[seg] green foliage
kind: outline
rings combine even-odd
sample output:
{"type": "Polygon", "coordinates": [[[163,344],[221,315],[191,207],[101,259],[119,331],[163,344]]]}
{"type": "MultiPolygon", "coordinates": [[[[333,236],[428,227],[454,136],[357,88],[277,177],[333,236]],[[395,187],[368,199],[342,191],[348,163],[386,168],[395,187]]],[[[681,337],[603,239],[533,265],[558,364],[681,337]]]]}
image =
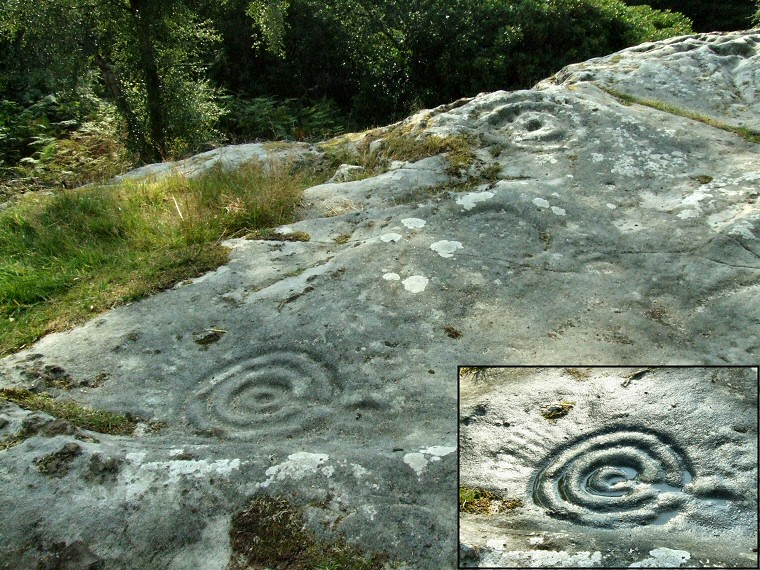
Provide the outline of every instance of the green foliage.
{"type": "Polygon", "coordinates": [[[42,142],[48,139],[62,137],[74,131],[92,112],[97,102],[85,96],[72,92],[62,92],[54,94],[49,94],[25,105],[13,100],[0,100],[0,166],[7,168],[38,151],[42,142]]]}
{"type": "Polygon", "coordinates": [[[206,67],[214,52],[215,46],[219,39],[210,22],[202,19],[185,2],[175,0],[167,3],[150,4],[150,11],[138,22],[128,14],[120,14],[121,31],[108,29],[115,35],[108,45],[108,54],[100,42],[97,48],[108,62],[121,84],[124,102],[136,120],[131,148],[146,158],[177,158],[210,148],[221,138],[216,126],[223,111],[218,91],[206,78],[206,67]],[[141,41],[136,30],[138,26],[146,26],[151,46],[153,61],[160,84],[160,93],[156,101],[152,100],[141,41]],[[164,157],[146,157],[142,149],[145,144],[141,137],[163,148],[164,157]],[[152,130],[155,112],[161,112],[161,142],[152,130]]]}
{"type": "Polygon", "coordinates": [[[247,98],[271,95],[281,98],[330,97],[348,114],[353,126],[364,127],[375,124],[385,124],[420,107],[430,107],[483,91],[528,87],[570,63],[615,51],[634,44],[690,32],[689,21],[681,15],[657,12],[646,6],[629,7],[617,0],[385,0],[378,2],[367,0],[292,0],[286,19],[284,46],[287,57],[282,60],[263,50],[254,50],[238,30],[246,23],[231,13],[236,0],[231,0],[225,22],[218,22],[225,62],[212,67],[214,77],[247,98]]]}
{"type": "Polygon", "coordinates": [[[48,332],[68,327],[116,304],[144,296],[214,268],[227,261],[227,250],[218,244],[221,240],[291,221],[304,188],[317,181],[311,173],[290,174],[287,168],[271,165],[265,173],[261,165],[251,164],[234,173],[215,169],[196,179],[172,178],[156,182],[134,183],[57,192],[54,196],[30,195],[0,212],[0,354],[8,353],[48,332]]]}
{"type": "Polygon", "coordinates": [[[59,152],[54,139],[66,138],[87,120],[85,107],[53,113],[46,95],[88,92],[109,100],[120,118],[111,130],[126,137],[126,145],[142,162],[184,156],[219,143],[225,133],[235,141],[263,138],[310,140],[334,135],[348,123],[352,127],[386,123],[419,107],[429,107],[482,91],[528,87],[567,64],[614,51],[633,44],[689,32],[689,22],[682,16],[611,0],[402,0],[232,0],[198,3],[181,0],[158,2],[143,0],[92,2],[85,0],[16,0],[0,5],[0,101],[0,160],[14,168],[22,158],[30,158],[25,167],[47,166],[59,152]],[[221,98],[221,88],[231,95],[221,98]]]}
{"type": "Polygon", "coordinates": [[[333,102],[325,100],[311,104],[295,99],[278,100],[272,97],[261,97],[250,99],[235,97],[229,99],[226,112],[221,123],[223,129],[234,141],[273,140],[286,140],[313,141],[322,140],[336,135],[344,130],[339,112],[333,102]]]}
{"type": "Polygon", "coordinates": [[[0,201],[12,195],[33,189],[60,186],[72,187],[92,182],[102,181],[128,168],[132,161],[121,141],[120,121],[113,107],[100,100],[90,91],[80,90],[49,95],[25,106],[11,100],[0,100],[0,201]]]}
{"type": "Polygon", "coordinates": [[[37,136],[28,146],[34,149],[33,155],[22,159],[17,167],[10,169],[12,176],[5,181],[5,193],[0,182],[0,194],[13,194],[13,187],[28,189],[62,186],[70,188],[93,182],[102,182],[125,170],[130,164],[128,156],[118,139],[112,118],[104,114],[98,122],[87,122],[71,133],[57,137],[44,135],[37,136]]]}
{"type": "Polygon", "coordinates": [[[254,0],[249,3],[245,12],[260,30],[264,40],[255,42],[255,47],[263,47],[278,57],[285,57],[284,40],[286,29],[286,16],[289,5],[288,0],[254,0]]]}
{"type": "Polygon", "coordinates": [[[206,148],[219,138],[214,128],[223,108],[217,103],[217,91],[205,80],[205,68],[212,55],[213,44],[218,39],[209,23],[199,18],[192,3],[176,0],[158,3],[136,0],[126,3],[112,2],[90,3],[84,0],[19,0],[0,5],[0,41],[8,55],[5,71],[0,69],[8,93],[11,87],[35,99],[35,92],[50,93],[64,87],[70,91],[85,87],[96,87],[113,101],[125,124],[130,149],[144,160],[175,156],[206,148]]]}
{"type": "Polygon", "coordinates": [[[741,30],[751,27],[754,13],[758,8],[757,3],[753,0],[622,0],[628,5],[639,5],[644,4],[660,10],[670,10],[674,12],[680,12],[692,20],[694,29],[701,32],[741,30]]]}

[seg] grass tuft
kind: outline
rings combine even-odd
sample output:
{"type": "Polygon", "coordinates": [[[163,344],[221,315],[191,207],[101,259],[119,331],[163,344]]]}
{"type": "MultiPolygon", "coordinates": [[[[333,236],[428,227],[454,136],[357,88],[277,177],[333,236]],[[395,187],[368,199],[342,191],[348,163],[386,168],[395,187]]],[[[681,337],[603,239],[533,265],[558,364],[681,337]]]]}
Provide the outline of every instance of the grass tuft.
{"type": "Polygon", "coordinates": [[[642,98],[624,93],[610,88],[599,86],[599,88],[628,105],[637,104],[650,107],[667,113],[697,121],[708,125],[734,134],[752,143],[760,144],[760,132],[743,127],[736,127],[701,114],[674,106],[660,101],[647,99],[642,98]]]}
{"type": "Polygon", "coordinates": [[[226,171],[216,168],[195,179],[173,177],[157,181],[127,182],[118,185],[57,191],[52,195],[28,194],[0,213],[0,356],[20,349],[48,333],[66,329],[118,304],[136,300],[213,269],[227,262],[229,251],[219,243],[226,239],[292,222],[304,188],[317,182],[317,175],[309,171],[292,173],[287,167],[250,163],[235,171],[226,171]]]}
{"type": "Polygon", "coordinates": [[[348,139],[345,135],[324,143],[321,146],[334,168],[343,163],[356,164],[366,169],[359,175],[358,179],[374,176],[386,171],[392,161],[416,162],[425,158],[445,154],[449,163],[447,170],[451,175],[459,175],[475,163],[476,159],[473,149],[477,141],[472,136],[460,135],[451,135],[442,137],[434,135],[418,136],[406,126],[397,126],[384,132],[380,130],[367,132],[357,145],[353,154],[346,152],[348,139]],[[371,152],[369,144],[382,138],[379,148],[371,152]]]}

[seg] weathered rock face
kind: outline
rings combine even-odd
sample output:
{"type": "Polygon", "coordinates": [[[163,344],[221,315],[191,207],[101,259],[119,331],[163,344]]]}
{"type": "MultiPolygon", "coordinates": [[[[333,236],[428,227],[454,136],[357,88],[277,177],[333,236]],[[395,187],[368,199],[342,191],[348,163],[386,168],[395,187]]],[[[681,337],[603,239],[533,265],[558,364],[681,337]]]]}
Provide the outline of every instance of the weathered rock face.
{"type": "Polygon", "coordinates": [[[760,99],[757,62],[758,38],[757,31],[744,33],[720,34],[705,34],[645,44],[624,50],[614,55],[568,66],[553,77],[538,84],[539,89],[555,85],[573,86],[583,82],[594,82],[597,86],[612,88],[630,95],[662,102],[741,127],[760,130],[760,99]]]}
{"type": "MultiPolygon", "coordinates": [[[[28,371],[51,365],[67,373],[71,390],[45,387],[48,392],[96,407],[135,415],[165,426],[122,437],[45,428],[46,417],[37,417],[23,442],[0,453],[0,559],[9,567],[33,567],[40,561],[75,560],[72,567],[144,568],[225,568],[230,558],[229,521],[256,494],[281,495],[304,507],[309,525],[325,536],[341,535],[370,552],[383,552],[412,568],[450,568],[456,566],[457,364],[535,364],[744,363],[756,361],[760,352],[759,148],[733,133],[646,106],[624,104],[593,83],[623,92],[659,69],[662,79],[716,70],[690,91],[668,93],[670,104],[716,114],[723,122],[750,125],[760,83],[759,31],[682,38],[590,62],[594,75],[559,74],[566,82],[527,91],[488,94],[415,115],[398,127],[410,136],[462,136],[471,142],[471,157],[464,162],[442,154],[414,162],[393,162],[388,172],[369,178],[307,189],[305,219],[289,228],[309,233],[310,242],[231,241],[231,263],[191,283],[110,312],[71,332],[53,335],[0,363],[1,386],[29,386],[41,379],[28,371]],[[720,109],[726,82],[740,86],[730,113],[720,109]]],[[[18,433],[30,414],[8,403],[0,411],[0,437],[18,433]]]]}

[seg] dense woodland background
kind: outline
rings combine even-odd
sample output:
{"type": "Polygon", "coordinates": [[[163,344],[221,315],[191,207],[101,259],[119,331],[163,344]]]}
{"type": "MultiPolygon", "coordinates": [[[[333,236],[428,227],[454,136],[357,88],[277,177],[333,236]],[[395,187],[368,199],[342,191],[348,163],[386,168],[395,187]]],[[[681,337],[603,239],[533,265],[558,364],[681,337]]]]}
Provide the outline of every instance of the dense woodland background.
{"type": "Polygon", "coordinates": [[[105,178],[136,164],[181,157],[225,143],[267,139],[318,140],[343,131],[387,124],[418,109],[493,90],[526,88],[568,64],[648,41],[699,31],[746,29],[759,22],[760,8],[755,0],[344,0],[164,0],[0,0],[0,196],[39,187],[72,186],[105,178]]]}

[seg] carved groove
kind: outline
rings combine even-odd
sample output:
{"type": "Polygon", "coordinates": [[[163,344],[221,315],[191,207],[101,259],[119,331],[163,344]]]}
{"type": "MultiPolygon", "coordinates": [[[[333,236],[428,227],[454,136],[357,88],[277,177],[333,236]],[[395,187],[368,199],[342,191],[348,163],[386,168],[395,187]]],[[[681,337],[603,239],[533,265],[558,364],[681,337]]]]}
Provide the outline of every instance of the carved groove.
{"type": "Polygon", "coordinates": [[[535,503],[544,508],[549,515],[587,525],[609,527],[644,524],[658,524],[675,515],[685,498],[682,487],[691,481],[692,475],[688,460],[678,446],[663,435],[650,431],[633,428],[620,428],[585,436],[561,447],[536,473],[532,482],[532,495],[535,503]]]}

